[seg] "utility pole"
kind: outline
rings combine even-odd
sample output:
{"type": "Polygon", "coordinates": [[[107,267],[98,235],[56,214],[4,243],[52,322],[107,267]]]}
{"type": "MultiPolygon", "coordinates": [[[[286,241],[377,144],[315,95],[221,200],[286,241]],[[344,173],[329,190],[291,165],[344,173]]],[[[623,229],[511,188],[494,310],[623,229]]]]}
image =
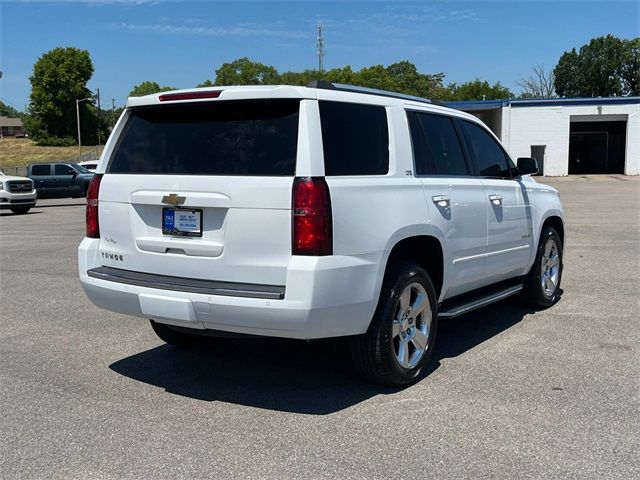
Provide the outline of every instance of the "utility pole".
{"type": "Polygon", "coordinates": [[[98,88],[96,88],[96,95],[98,102],[98,146],[99,148],[101,144],[100,141],[100,89],[98,88]]]}
{"type": "Polygon", "coordinates": [[[325,44],[323,36],[324,27],[321,23],[317,23],[317,30],[318,34],[317,39],[317,45],[318,65],[318,69],[320,73],[324,73],[324,65],[323,63],[325,52],[324,48],[325,44]]]}
{"type": "Polygon", "coordinates": [[[76,104],[77,124],[77,132],[79,151],[79,157],[81,154],[81,134],[80,121],[80,117],[79,106],[80,102],[77,98],[76,100],[76,104]]]}
{"type": "Polygon", "coordinates": [[[87,101],[92,99],[88,96],[87,98],[81,99],[76,99],[76,103],[77,125],[77,133],[78,139],[79,153],[79,157],[81,154],[81,136],[80,117],[80,113],[79,104],[82,102],[87,101]]]}

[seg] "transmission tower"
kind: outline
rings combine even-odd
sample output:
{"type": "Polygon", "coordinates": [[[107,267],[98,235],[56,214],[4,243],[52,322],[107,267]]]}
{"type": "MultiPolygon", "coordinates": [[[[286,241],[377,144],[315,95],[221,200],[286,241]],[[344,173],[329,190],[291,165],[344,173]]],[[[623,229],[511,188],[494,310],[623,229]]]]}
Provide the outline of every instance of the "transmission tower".
{"type": "Polygon", "coordinates": [[[324,26],[318,22],[317,29],[318,34],[317,39],[317,45],[318,65],[318,69],[321,74],[324,70],[323,62],[325,53],[324,47],[325,45],[323,36],[324,26]]]}

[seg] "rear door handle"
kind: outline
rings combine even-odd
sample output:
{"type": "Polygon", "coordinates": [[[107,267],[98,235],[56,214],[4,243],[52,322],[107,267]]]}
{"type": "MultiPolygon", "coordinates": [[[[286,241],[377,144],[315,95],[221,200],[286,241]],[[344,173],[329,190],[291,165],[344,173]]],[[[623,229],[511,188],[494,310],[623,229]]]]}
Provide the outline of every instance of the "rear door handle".
{"type": "Polygon", "coordinates": [[[433,202],[437,205],[441,207],[446,207],[450,206],[450,197],[445,195],[437,195],[432,197],[433,202]]]}
{"type": "Polygon", "coordinates": [[[501,205],[502,201],[502,196],[498,195],[489,195],[489,197],[488,197],[492,204],[497,206],[501,205]]]}

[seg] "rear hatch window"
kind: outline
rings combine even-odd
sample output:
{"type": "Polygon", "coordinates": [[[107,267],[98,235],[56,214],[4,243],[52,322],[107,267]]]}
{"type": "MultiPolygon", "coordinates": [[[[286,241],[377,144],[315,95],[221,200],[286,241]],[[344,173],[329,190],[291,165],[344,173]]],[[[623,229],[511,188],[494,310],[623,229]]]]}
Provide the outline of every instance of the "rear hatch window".
{"type": "Polygon", "coordinates": [[[293,176],[295,172],[298,129],[299,100],[266,100],[210,102],[155,106],[132,109],[111,158],[107,173],[124,174],[207,175],[262,176],[293,176]]]}

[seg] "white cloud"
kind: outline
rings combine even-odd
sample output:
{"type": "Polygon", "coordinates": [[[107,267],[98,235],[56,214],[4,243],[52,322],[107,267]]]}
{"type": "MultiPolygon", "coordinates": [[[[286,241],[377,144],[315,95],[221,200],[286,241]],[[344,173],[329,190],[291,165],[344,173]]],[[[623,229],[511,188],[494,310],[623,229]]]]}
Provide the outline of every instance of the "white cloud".
{"type": "Polygon", "coordinates": [[[14,3],[58,5],[83,5],[89,7],[118,6],[123,7],[145,6],[159,4],[161,0],[0,0],[0,4],[10,2],[14,3]]]}
{"type": "Polygon", "coordinates": [[[375,32],[383,36],[400,37],[415,35],[417,29],[424,28],[437,23],[482,22],[482,18],[475,10],[467,8],[452,8],[443,2],[431,5],[420,5],[420,6],[403,4],[390,6],[384,4],[377,12],[360,14],[347,19],[340,19],[323,16],[317,16],[312,20],[306,20],[310,23],[319,21],[323,23],[334,31],[343,30],[353,32],[375,32]]]}
{"type": "Polygon", "coordinates": [[[114,26],[134,32],[148,32],[164,34],[176,34],[200,36],[225,37],[261,37],[284,38],[299,38],[308,37],[309,33],[290,30],[281,25],[271,24],[245,23],[227,26],[213,26],[195,25],[190,22],[183,24],[157,23],[153,24],[138,24],[122,22],[114,26]]]}
{"type": "Polygon", "coordinates": [[[0,0],[0,3],[8,1],[22,3],[38,3],[61,4],[67,3],[70,4],[103,5],[142,5],[159,3],[158,0],[0,0]]]}

